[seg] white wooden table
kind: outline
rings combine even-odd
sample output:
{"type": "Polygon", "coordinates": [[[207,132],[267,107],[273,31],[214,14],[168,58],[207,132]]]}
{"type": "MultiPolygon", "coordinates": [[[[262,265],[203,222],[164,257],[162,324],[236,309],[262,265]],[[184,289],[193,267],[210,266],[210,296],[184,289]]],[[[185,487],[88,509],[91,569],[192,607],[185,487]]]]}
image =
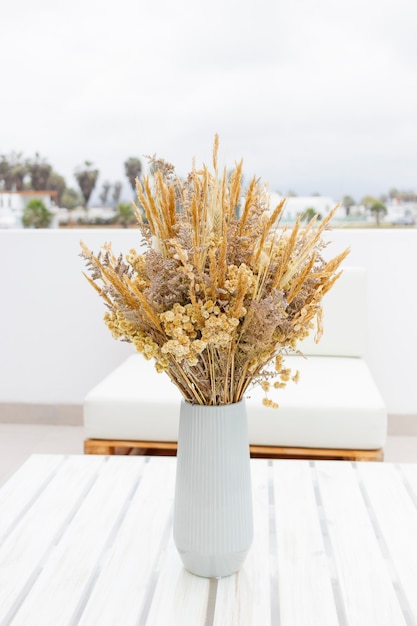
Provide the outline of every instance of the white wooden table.
{"type": "Polygon", "coordinates": [[[165,458],[33,455],[0,490],[0,625],[33,626],[89,625],[94,626],[186,625],[323,626],[330,625],[397,626],[417,624],[417,465],[393,465],[381,463],[363,463],[253,460],[251,465],[254,494],[255,541],[241,573],[218,581],[198,578],[184,571],[172,541],[172,518],[176,458],[165,458]]]}

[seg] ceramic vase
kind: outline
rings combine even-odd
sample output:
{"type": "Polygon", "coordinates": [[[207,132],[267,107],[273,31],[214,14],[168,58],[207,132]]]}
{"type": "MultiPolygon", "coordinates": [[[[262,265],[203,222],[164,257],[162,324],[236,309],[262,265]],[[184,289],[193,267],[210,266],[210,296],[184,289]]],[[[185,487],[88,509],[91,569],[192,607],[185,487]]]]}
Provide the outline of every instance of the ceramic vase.
{"type": "Polygon", "coordinates": [[[174,517],[174,541],[186,569],[197,576],[220,578],[233,574],[241,568],[252,542],[253,528],[251,478],[246,406],[244,400],[238,403],[218,406],[195,405],[182,401],[180,411],[174,517]]]}

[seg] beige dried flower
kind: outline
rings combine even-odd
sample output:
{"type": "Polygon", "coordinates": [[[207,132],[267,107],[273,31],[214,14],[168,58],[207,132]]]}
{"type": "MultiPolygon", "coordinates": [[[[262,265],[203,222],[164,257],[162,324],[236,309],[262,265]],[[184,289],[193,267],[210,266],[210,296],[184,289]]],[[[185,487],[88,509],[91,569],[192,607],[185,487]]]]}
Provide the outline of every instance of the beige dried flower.
{"type": "MultiPolygon", "coordinates": [[[[304,227],[298,221],[292,229],[278,227],[285,202],[272,209],[266,187],[253,177],[242,201],[242,161],[231,174],[219,173],[217,156],[218,140],[216,135],[213,153],[213,172],[206,166],[196,170],[195,165],[185,181],[177,178],[173,166],[153,157],[151,161],[156,171],[152,185],[149,177],[137,183],[138,198],[144,209],[148,223],[139,222],[147,248],[142,254],[130,249],[125,256],[115,257],[109,244],[105,244],[101,253],[96,256],[82,243],[82,250],[90,275],[87,279],[107,305],[105,321],[114,338],[131,342],[147,359],[154,359],[157,371],[166,371],[188,402],[211,405],[237,402],[242,399],[251,383],[260,383],[266,394],[298,379],[298,372],[293,375],[284,365],[285,355],[297,349],[297,343],[307,336],[317,320],[318,336],[321,332],[321,300],[340,275],[340,266],[348,251],[327,262],[320,256],[324,245],[320,235],[328,227],[334,211],[317,225],[313,221],[304,227]]],[[[265,406],[278,407],[277,403],[267,396],[264,401],[265,406]]]]}

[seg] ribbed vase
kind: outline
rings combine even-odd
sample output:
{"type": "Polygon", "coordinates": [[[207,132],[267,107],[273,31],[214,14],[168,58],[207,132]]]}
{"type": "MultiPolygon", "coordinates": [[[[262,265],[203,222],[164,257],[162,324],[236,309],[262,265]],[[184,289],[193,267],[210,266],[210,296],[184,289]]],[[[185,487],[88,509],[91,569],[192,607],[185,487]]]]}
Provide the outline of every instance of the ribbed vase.
{"type": "Polygon", "coordinates": [[[174,519],[174,541],[186,569],[194,574],[205,577],[224,577],[232,574],[240,569],[251,545],[253,537],[252,497],[251,486],[249,445],[245,402],[218,406],[195,405],[182,401],[180,413],[174,519]]]}

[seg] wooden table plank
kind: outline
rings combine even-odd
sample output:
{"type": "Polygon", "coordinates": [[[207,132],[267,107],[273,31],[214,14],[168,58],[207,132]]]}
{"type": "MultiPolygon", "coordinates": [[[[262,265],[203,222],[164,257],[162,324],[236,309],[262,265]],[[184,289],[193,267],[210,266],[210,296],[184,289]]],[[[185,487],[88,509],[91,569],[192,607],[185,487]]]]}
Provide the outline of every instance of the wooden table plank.
{"type": "Polygon", "coordinates": [[[403,464],[397,466],[400,472],[403,477],[404,483],[413,502],[417,508],[417,464],[403,464]]]}
{"type": "MultiPolygon", "coordinates": [[[[31,588],[48,556],[48,552],[65,530],[73,514],[94,482],[98,472],[104,461],[102,457],[97,457],[96,462],[86,464],[83,457],[68,457],[27,511],[25,515],[16,525],[0,545],[0,624],[4,619],[7,624],[9,616],[13,614],[31,588]]],[[[33,622],[33,617],[26,625],[33,622]]]]}
{"type": "Polygon", "coordinates": [[[172,626],[206,626],[206,621],[210,591],[210,579],[195,576],[186,571],[183,566],[173,541],[172,533],[170,533],[166,551],[160,564],[160,569],[149,612],[146,621],[137,622],[142,626],[158,626],[166,624],[172,626]]]}
{"type": "Polygon", "coordinates": [[[417,489],[417,463],[406,463],[402,464],[397,464],[402,473],[406,475],[408,479],[409,480],[413,482],[414,489],[417,489]]]}
{"type": "Polygon", "coordinates": [[[215,611],[213,625],[218,626],[258,625],[267,626],[271,625],[271,581],[276,579],[274,568],[276,569],[276,560],[271,557],[269,506],[269,480],[272,487],[272,469],[266,460],[256,460],[251,466],[252,490],[253,494],[254,534],[253,544],[242,569],[238,574],[222,579],[217,582],[215,611]]]}
{"type": "MultiPolygon", "coordinates": [[[[174,574],[171,566],[166,587],[163,581],[170,563],[165,563],[166,550],[169,537],[172,533],[172,519],[176,464],[175,459],[165,459],[160,462],[152,459],[145,467],[141,482],[134,496],[118,533],[117,540],[110,549],[102,565],[100,573],[85,610],[80,619],[80,625],[99,624],[103,626],[118,624],[128,625],[148,622],[147,616],[153,600],[157,583],[163,588],[161,595],[161,610],[169,606],[168,618],[172,618],[171,589],[177,586],[176,578],[183,577],[183,569],[179,556],[175,550],[173,557],[174,574]]],[[[140,457],[130,457],[133,463],[140,457]]]]}
{"type": "MultiPolygon", "coordinates": [[[[330,462],[316,462],[317,478],[324,511],[341,599],[343,603],[341,617],[348,625],[363,626],[375,625],[382,626],[405,626],[406,622],[370,518],[365,501],[358,485],[356,471],[350,463],[330,462]]],[[[380,471],[381,465],[376,466],[380,471]]]]}
{"type": "Polygon", "coordinates": [[[376,518],[376,522],[381,533],[387,552],[387,558],[392,566],[392,572],[400,599],[404,607],[405,612],[411,615],[417,624],[417,516],[416,481],[415,470],[408,470],[403,465],[401,470],[393,465],[384,464],[377,473],[374,468],[359,467],[359,471],[363,481],[365,489],[376,518]],[[409,484],[413,485],[409,491],[409,484]]]}
{"type": "Polygon", "coordinates": [[[79,456],[68,457],[39,455],[30,459],[0,490],[0,624],[19,626],[96,626],[159,626],[399,626],[417,624],[417,466],[361,463],[253,460],[252,464],[255,534],[253,546],[240,573],[218,581],[195,577],[184,570],[171,537],[176,459],[163,458],[79,456]]]}
{"type": "MultiPolygon", "coordinates": [[[[79,613],[85,602],[84,594],[89,593],[89,588],[102,555],[118,526],[120,516],[138,482],[146,459],[114,457],[103,462],[96,480],[89,491],[87,498],[83,498],[73,518],[60,539],[53,547],[49,557],[13,621],[14,626],[43,626],[47,624],[69,624],[78,622],[79,613]]],[[[71,488],[72,475],[66,480],[61,479],[60,486],[64,493],[71,488]]],[[[89,462],[84,464],[85,470],[89,469],[89,462]]]]}
{"type": "Polygon", "coordinates": [[[32,455],[25,464],[21,466],[18,470],[0,489],[0,542],[4,540],[5,536],[17,523],[19,519],[50,480],[52,475],[64,460],[65,456],[53,455],[32,455]]]}
{"type": "Polygon", "coordinates": [[[330,572],[323,539],[312,480],[310,464],[304,461],[283,461],[274,464],[274,481],[277,539],[278,573],[278,587],[281,622],[281,626],[337,625],[338,621],[332,589],[330,572]]]}

